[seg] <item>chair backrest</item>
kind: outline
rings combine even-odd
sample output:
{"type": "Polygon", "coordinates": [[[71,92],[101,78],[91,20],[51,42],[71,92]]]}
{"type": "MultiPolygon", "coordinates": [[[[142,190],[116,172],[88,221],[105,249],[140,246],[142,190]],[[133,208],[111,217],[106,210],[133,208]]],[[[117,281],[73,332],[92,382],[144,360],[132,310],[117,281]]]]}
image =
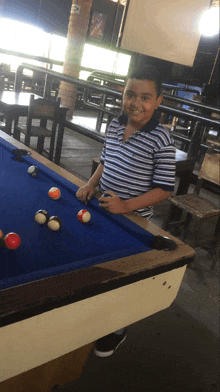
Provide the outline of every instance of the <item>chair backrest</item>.
{"type": "Polygon", "coordinates": [[[4,78],[0,73],[0,92],[4,91],[4,78]]]}
{"type": "Polygon", "coordinates": [[[204,179],[209,181],[218,185],[220,185],[220,154],[205,154],[205,156],[199,173],[198,178],[199,179],[204,179]]]}
{"type": "Polygon", "coordinates": [[[11,68],[10,64],[1,63],[0,65],[2,69],[3,74],[7,74],[10,73],[10,68],[11,68]]]}
{"type": "Polygon", "coordinates": [[[34,99],[34,94],[31,94],[29,107],[28,112],[28,119],[49,119],[53,120],[57,117],[58,113],[58,109],[60,105],[61,98],[57,98],[57,100],[55,101],[43,98],[40,98],[34,99]]]}

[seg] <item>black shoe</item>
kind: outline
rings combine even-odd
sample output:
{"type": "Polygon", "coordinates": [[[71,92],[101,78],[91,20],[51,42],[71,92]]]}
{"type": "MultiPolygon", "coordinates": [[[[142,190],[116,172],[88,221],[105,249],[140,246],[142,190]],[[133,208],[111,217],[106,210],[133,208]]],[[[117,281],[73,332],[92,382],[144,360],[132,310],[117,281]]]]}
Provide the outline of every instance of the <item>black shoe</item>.
{"type": "Polygon", "coordinates": [[[124,333],[120,335],[118,334],[112,333],[99,339],[95,342],[94,351],[95,354],[99,357],[107,357],[111,355],[115,352],[122,342],[124,342],[127,336],[126,333],[126,328],[124,332],[124,333]]]}

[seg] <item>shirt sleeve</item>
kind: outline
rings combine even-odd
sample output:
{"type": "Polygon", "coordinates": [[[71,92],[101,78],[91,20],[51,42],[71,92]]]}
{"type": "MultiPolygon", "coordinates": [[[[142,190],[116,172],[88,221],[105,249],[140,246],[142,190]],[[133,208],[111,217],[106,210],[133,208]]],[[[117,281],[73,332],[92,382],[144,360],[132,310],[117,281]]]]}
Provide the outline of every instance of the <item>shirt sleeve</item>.
{"type": "Polygon", "coordinates": [[[170,191],[172,192],[174,191],[175,183],[176,165],[175,156],[175,149],[174,145],[169,145],[161,148],[156,152],[154,158],[155,158],[154,169],[152,188],[161,188],[166,191],[170,191]]]}
{"type": "Polygon", "coordinates": [[[104,165],[106,153],[106,149],[107,139],[108,141],[110,137],[111,138],[112,131],[114,133],[117,129],[119,125],[119,118],[114,118],[112,120],[108,126],[105,139],[101,156],[100,161],[101,164],[104,165]]]}
{"type": "Polygon", "coordinates": [[[100,159],[100,162],[103,166],[104,164],[105,159],[106,145],[106,139],[105,139],[102,152],[100,159]]]}

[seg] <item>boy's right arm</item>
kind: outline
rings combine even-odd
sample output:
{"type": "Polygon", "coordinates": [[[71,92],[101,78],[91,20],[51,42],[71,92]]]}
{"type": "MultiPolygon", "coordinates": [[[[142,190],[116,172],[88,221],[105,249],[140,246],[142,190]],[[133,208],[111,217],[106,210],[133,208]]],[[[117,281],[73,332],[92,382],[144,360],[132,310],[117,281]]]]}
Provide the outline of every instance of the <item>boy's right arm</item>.
{"type": "Polygon", "coordinates": [[[95,188],[97,187],[102,176],[104,166],[100,163],[92,177],[89,180],[84,186],[80,187],[76,193],[76,197],[81,201],[85,203],[86,203],[86,201],[91,199],[95,194],[96,193],[96,189],[95,188]]]}

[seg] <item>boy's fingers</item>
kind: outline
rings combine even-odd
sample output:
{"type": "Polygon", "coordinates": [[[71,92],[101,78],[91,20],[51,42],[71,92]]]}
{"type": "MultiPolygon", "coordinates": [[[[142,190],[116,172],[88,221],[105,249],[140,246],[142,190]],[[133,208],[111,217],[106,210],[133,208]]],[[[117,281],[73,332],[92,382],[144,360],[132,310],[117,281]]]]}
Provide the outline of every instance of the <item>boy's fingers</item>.
{"type": "Polygon", "coordinates": [[[76,194],[77,198],[81,201],[85,201],[86,199],[86,195],[82,192],[78,192],[80,193],[76,194]]]}
{"type": "Polygon", "coordinates": [[[106,191],[103,193],[108,194],[112,197],[115,197],[116,195],[114,192],[110,191],[106,191]]]}
{"type": "Polygon", "coordinates": [[[88,193],[87,200],[90,200],[93,194],[93,192],[91,191],[88,193]]]}

